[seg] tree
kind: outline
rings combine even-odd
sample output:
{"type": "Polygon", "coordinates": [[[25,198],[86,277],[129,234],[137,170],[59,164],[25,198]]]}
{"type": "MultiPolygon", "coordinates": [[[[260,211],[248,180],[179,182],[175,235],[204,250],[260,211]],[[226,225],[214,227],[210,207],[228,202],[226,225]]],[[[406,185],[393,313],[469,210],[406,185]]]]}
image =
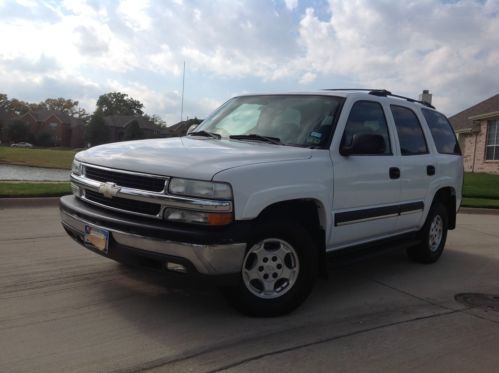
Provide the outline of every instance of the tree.
{"type": "Polygon", "coordinates": [[[144,114],[143,116],[144,118],[152,123],[159,128],[167,127],[167,123],[158,115],[155,114],[151,116],[147,115],[149,114],[144,114]]]}
{"type": "Polygon", "coordinates": [[[6,126],[5,131],[5,136],[9,142],[16,142],[27,141],[30,135],[29,131],[29,127],[22,121],[18,120],[14,120],[6,126]]]}
{"type": "Polygon", "coordinates": [[[61,97],[57,98],[47,98],[44,102],[39,104],[45,106],[47,110],[61,111],[73,117],[84,118],[88,116],[88,115],[84,109],[79,107],[79,102],[71,99],[65,99],[61,97]]]}
{"type": "Polygon", "coordinates": [[[96,107],[95,114],[102,116],[115,115],[143,115],[143,105],[141,102],[130,97],[126,94],[119,92],[111,92],[100,96],[97,102],[96,107]]]}
{"type": "Polygon", "coordinates": [[[8,107],[9,103],[8,97],[6,94],[0,93],[0,110],[4,111],[8,111],[8,107]]]}
{"type": "Polygon", "coordinates": [[[127,126],[124,135],[123,140],[134,140],[143,139],[144,135],[142,130],[139,125],[139,123],[135,120],[134,120],[129,124],[127,126]]]}
{"type": "Polygon", "coordinates": [[[104,120],[102,116],[94,114],[91,118],[86,128],[85,134],[85,138],[86,142],[91,144],[92,146],[97,145],[103,144],[109,141],[110,137],[110,131],[104,120]]]}

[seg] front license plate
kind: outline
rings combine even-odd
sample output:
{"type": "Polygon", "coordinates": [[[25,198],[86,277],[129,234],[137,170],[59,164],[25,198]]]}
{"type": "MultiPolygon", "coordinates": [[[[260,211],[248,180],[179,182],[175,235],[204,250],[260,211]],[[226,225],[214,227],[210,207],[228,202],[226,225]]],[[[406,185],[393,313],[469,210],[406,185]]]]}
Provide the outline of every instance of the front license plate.
{"type": "Polygon", "coordinates": [[[84,244],[92,247],[106,254],[108,253],[109,231],[89,225],[85,225],[84,244]]]}

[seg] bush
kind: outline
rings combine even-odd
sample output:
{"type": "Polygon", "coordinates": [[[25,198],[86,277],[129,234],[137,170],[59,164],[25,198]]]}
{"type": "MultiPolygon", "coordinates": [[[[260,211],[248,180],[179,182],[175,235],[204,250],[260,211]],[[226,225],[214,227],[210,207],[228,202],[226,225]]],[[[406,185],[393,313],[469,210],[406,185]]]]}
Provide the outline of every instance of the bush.
{"type": "Polygon", "coordinates": [[[14,143],[18,142],[29,141],[30,139],[29,127],[22,121],[18,120],[14,120],[6,126],[5,130],[5,134],[6,140],[14,143]]]}
{"type": "Polygon", "coordinates": [[[37,137],[35,142],[36,144],[37,145],[45,147],[50,147],[54,145],[54,142],[51,134],[47,132],[41,132],[37,137]]]}

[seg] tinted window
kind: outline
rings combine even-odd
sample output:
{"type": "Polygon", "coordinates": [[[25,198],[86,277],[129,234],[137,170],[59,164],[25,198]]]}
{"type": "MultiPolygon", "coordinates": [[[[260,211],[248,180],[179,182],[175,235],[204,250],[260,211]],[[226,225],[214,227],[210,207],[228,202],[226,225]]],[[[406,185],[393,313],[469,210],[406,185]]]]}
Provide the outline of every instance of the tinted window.
{"type": "Polygon", "coordinates": [[[391,108],[395,123],[400,144],[401,152],[402,155],[409,155],[426,154],[428,151],[424,135],[419,121],[415,113],[410,109],[400,106],[392,105],[391,108]]]}
{"type": "Polygon", "coordinates": [[[385,116],[382,107],[379,103],[370,101],[358,101],[353,105],[347,121],[341,144],[348,146],[352,145],[353,136],[356,134],[374,134],[381,135],[385,141],[385,145],[386,145],[384,154],[391,154],[391,150],[388,130],[385,116]]]}
{"type": "Polygon", "coordinates": [[[437,112],[430,110],[426,109],[422,109],[423,114],[429,127],[436,146],[438,152],[445,154],[461,154],[461,152],[457,140],[450,124],[445,116],[437,112]]]}

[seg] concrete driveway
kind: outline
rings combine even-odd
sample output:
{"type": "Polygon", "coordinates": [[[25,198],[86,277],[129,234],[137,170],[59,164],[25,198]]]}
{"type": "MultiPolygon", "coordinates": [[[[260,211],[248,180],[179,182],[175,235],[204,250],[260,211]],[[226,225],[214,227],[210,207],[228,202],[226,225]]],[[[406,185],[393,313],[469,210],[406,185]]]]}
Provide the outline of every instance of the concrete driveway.
{"type": "Polygon", "coordinates": [[[440,261],[433,265],[420,265],[408,261],[403,252],[395,252],[347,266],[331,269],[329,281],[319,281],[312,295],[300,309],[288,316],[271,319],[248,318],[235,312],[213,288],[185,283],[175,284],[156,274],[130,269],[85,250],[67,237],[59,223],[58,210],[54,207],[0,209],[0,372],[74,372],[129,372],[156,371],[161,372],[258,371],[285,372],[294,371],[413,372],[499,371],[499,312],[491,309],[474,308],[455,302],[456,293],[474,292],[499,295],[499,216],[462,214],[458,215],[458,228],[449,235],[446,251],[440,261]]]}

